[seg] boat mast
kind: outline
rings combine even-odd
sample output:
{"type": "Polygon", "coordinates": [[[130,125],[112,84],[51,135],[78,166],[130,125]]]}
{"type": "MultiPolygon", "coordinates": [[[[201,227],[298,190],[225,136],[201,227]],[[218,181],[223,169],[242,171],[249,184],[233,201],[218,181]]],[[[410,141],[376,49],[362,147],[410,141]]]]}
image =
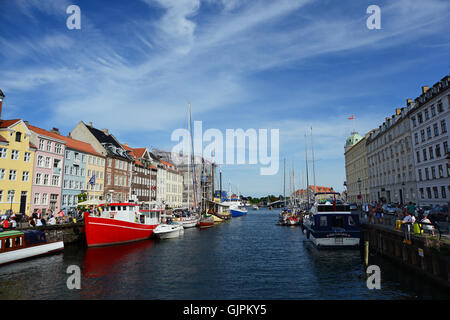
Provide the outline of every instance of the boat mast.
{"type": "Polygon", "coordinates": [[[316,178],[315,167],[314,150],[314,144],[313,140],[312,125],[311,127],[311,132],[312,148],[312,153],[313,169],[313,174],[314,188],[314,192],[317,192],[316,185],[316,178]]]}
{"type": "MultiPolygon", "coordinates": [[[[190,159],[191,155],[190,144],[188,150],[189,150],[187,158],[188,158],[188,162],[187,179],[188,192],[187,195],[187,201],[188,211],[191,207],[190,206],[190,159]]],[[[191,117],[190,119],[191,110],[190,112],[191,107],[189,101],[188,104],[188,124],[189,138],[192,139],[191,134],[191,117]]]]}
{"type": "Polygon", "coordinates": [[[308,160],[307,145],[307,141],[306,132],[305,135],[305,150],[306,168],[306,186],[307,204],[309,210],[309,183],[308,166],[308,160]]]}
{"type": "Polygon", "coordinates": [[[284,207],[286,207],[286,201],[285,192],[286,176],[286,160],[284,157],[284,177],[283,192],[284,207]]]}

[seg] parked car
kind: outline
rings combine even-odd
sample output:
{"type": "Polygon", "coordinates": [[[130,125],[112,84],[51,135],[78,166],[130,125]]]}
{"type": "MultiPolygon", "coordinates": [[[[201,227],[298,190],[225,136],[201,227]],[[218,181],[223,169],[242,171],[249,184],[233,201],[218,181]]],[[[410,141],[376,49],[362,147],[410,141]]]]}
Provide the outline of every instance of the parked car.
{"type": "Polygon", "coordinates": [[[445,222],[449,220],[449,211],[448,206],[436,206],[430,210],[428,214],[428,218],[433,222],[445,222]]]}
{"type": "Polygon", "coordinates": [[[397,211],[397,210],[398,209],[390,204],[385,204],[383,206],[382,205],[383,213],[393,215],[395,215],[397,211]]]}
{"type": "Polygon", "coordinates": [[[350,203],[349,206],[350,206],[350,210],[352,211],[357,210],[357,204],[355,203],[350,203]]]}

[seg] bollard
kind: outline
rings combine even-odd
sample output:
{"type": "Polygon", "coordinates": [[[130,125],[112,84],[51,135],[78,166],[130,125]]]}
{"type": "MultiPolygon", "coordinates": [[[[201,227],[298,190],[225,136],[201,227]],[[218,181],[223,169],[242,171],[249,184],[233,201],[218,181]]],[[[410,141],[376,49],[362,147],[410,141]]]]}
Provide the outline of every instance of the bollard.
{"type": "Polygon", "coordinates": [[[365,266],[367,269],[368,265],[369,251],[369,241],[365,241],[364,244],[364,248],[365,262],[365,266]]]}

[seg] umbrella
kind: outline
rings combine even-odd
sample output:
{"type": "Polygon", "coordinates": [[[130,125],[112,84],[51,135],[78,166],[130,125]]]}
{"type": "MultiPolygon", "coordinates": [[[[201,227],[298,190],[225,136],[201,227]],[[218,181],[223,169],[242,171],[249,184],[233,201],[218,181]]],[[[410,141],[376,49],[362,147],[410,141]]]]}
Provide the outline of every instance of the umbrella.
{"type": "Polygon", "coordinates": [[[91,199],[93,200],[88,200],[83,202],[79,202],[78,205],[79,206],[98,205],[99,205],[106,202],[98,200],[94,199],[91,199]]]}

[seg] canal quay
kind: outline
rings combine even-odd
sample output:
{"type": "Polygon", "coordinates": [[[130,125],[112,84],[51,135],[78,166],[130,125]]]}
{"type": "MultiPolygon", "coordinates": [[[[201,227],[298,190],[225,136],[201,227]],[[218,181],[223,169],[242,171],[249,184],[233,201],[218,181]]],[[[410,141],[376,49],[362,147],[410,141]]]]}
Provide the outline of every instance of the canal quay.
{"type": "Polygon", "coordinates": [[[2,266],[0,274],[0,299],[64,300],[119,299],[203,300],[309,300],[324,299],[337,300],[450,299],[450,291],[394,261],[371,251],[368,264],[381,266],[381,289],[368,290],[364,256],[360,250],[318,250],[308,242],[300,227],[276,226],[279,210],[260,209],[256,211],[250,210],[246,216],[238,217],[208,229],[189,228],[179,239],[159,240],[148,240],[124,245],[90,248],[77,244],[67,245],[62,253],[2,266]],[[67,289],[68,267],[73,265],[81,267],[81,289],[67,289]]]}

